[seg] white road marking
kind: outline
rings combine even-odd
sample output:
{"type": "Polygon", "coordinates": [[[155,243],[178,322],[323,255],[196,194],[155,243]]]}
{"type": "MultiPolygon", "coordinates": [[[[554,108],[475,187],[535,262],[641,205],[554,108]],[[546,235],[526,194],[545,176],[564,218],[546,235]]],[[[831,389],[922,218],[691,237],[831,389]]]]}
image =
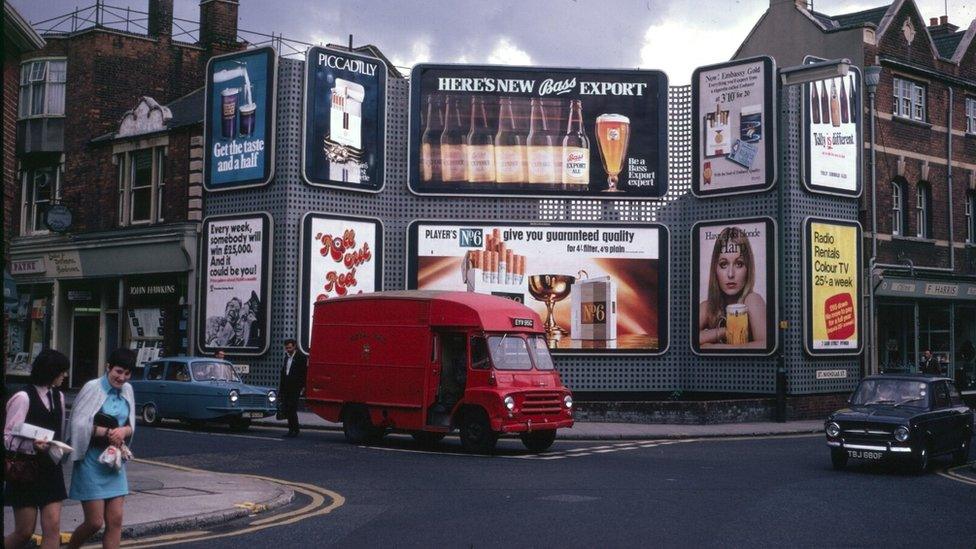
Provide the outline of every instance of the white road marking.
{"type": "Polygon", "coordinates": [[[269,441],[281,442],[282,440],[278,438],[250,435],[205,431],[195,431],[170,428],[164,428],[156,427],[155,429],[159,431],[163,431],[187,434],[210,436],[220,436],[240,438],[264,440],[269,441]]]}

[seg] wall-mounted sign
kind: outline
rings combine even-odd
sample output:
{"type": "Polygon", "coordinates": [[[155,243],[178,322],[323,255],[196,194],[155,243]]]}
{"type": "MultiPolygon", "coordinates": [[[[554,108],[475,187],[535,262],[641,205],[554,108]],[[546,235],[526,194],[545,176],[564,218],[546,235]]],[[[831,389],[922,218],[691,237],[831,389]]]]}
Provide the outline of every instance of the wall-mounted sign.
{"type": "Polygon", "coordinates": [[[269,316],[273,225],[268,213],[249,213],[237,215],[208,217],[203,222],[200,266],[201,270],[198,315],[198,348],[202,354],[210,355],[221,348],[235,355],[262,355],[269,346],[270,320],[269,316]]]}
{"type": "Polygon", "coordinates": [[[177,306],[182,293],[176,275],[157,276],[148,276],[130,277],[126,279],[125,292],[126,306],[177,306]]]}
{"type": "Polygon", "coordinates": [[[861,228],[858,222],[807,218],[804,223],[804,309],[805,313],[804,346],[810,355],[848,355],[860,353],[862,344],[861,338],[860,299],[861,267],[861,228]]]}
{"type": "Polygon", "coordinates": [[[757,218],[699,222],[692,229],[692,289],[696,298],[691,310],[692,350],[698,355],[769,355],[776,349],[776,291],[775,223],[771,218],[757,218]]]}
{"type": "Polygon", "coordinates": [[[10,267],[10,274],[16,276],[20,275],[39,274],[45,273],[47,268],[44,257],[35,258],[11,260],[10,267]]]}
{"type": "Polygon", "coordinates": [[[494,295],[518,301],[534,309],[543,319],[547,339],[554,352],[577,354],[592,353],[659,354],[667,350],[669,297],[668,266],[669,235],[665,226],[657,224],[538,224],[511,222],[414,221],[409,227],[407,285],[408,289],[466,291],[494,295]]]}
{"type": "Polygon", "coordinates": [[[236,189],[267,184],[273,176],[276,96],[277,55],[273,48],[265,47],[210,58],[207,66],[206,95],[204,122],[205,145],[204,158],[204,186],[210,192],[236,189]]]}
{"type": "Polygon", "coordinates": [[[697,68],[692,76],[692,193],[702,197],[764,191],[770,189],[776,182],[777,117],[774,85],[776,73],[775,62],[771,57],[764,56],[697,68]]]}
{"type": "Polygon", "coordinates": [[[301,241],[301,264],[300,283],[301,293],[299,342],[304,352],[309,351],[315,302],[337,297],[378,291],[382,290],[382,274],[383,230],[379,219],[351,217],[322,213],[308,212],[303,219],[301,241]]]}
{"type": "Polygon", "coordinates": [[[384,184],[386,120],[387,67],[381,59],[350,52],[320,47],[312,47],[307,51],[304,95],[303,174],[308,183],[359,191],[378,192],[384,184]]]}
{"type": "Polygon", "coordinates": [[[877,286],[876,295],[883,296],[934,299],[953,299],[976,300],[976,284],[963,282],[954,282],[935,280],[900,278],[885,276],[881,283],[877,286]]]}
{"type": "Polygon", "coordinates": [[[822,380],[845,379],[848,377],[848,372],[844,369],[828,369],[826,370],[816,370],[815,376],[817,380],[822,380]]]}
{"type": "Polygon", "coordinates": [[[862,110],[861,104],[860,71],[852,66],[848,75],[811,83],[804,86],[804,157],[804,184],[809,191],[848,196],[859,196],[861,192],[861,155],[863,148],[861,132],[862,110]]]}
{"type": "Polygon", "coordinates": [[[55,204],[48,208],[44,215],[44,220],[47,227],[52,231],[60,233],[68,231],[72,225],[73,219],[73,215],[70,209],[66,206],[62,204],[55,204]]]}
{"type": "Polygon", "coordinates": [[[420,64],[411,72],[410,151],[410,189],[419,194],[465,194],[518,196],[585,196],[612,199],[662,197],[667,189],[667,76],[662,72],[420,64]]]}

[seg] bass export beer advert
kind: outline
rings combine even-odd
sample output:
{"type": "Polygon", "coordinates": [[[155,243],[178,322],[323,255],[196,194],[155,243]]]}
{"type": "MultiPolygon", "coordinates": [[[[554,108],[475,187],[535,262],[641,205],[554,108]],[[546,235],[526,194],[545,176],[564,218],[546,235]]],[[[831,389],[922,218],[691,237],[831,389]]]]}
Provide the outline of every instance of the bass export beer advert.
{"type": "Polygon", "coordinates": [[[382,290],[382,223],[377,219],[341,216],[333,214],[310,212],[305,215],[302,225],[300,333],[299,342],[305,353],[309,350],[315,302],[333,298],[382,290]]]}
{"type": "Polygon", "coordinates": [[[477,292],[512,299],[533,308],[543,320],[547,341],[554,352],[591,353],[661,354],[668,346],[668,231],[662,224],[547,224],[438,221],[414,221],[409,228],[407,287],[411,289],[477,292]]]}
{"type": "Polygon", "coordinates": [[[377,193],[383,187],[385,162],[387,67],[381,59],[348,51],[321,47],[310,47],[307,53],[304,96],[303,175],[310,184],[377,193]]]}
{"type": "Polygon", "coordinates": [[[201,267],[200,304],[198,322],[198,348],[204,354],[212,354],[222,349],[236,355],[261,355],[267,350],[269,343],[270,318],[267,312],[270,304],[271,256],[273,238],[271,217],[266,212],[228,216],[215,216],[204,219],[201,240],[201,267]]]}
{"type": "Polygon", "coordinates": [[[692,75],[692,126],[693,156],[692,192],[699,197],[763,191],[769,189],[776,181],[776,116],[774,94],[775,62],[769,57],[760,57],[697,68],[692,75]]]}
{"type": "Polygon", "coordinates": [[[212,58],[208,63],[204,123],[205,144],[204,185],[207,191],[213,192],[267,184],[273,176],[274,154],[277,54],[273,48],[267,47],[212,58]]]}
{"type": "Polygon", "coordinates": [[[863,149],[861,135],[862,122],[860,71],[855,67],[851,67],[848,74],[811,83],[804,86],[804,121],[805,127],[804,146],[804,183],[809,191],[848,196],[858,196],[861,191],[861,153],[863,149]]]}
{"type": "Polygon", "coordinates": [[[692,349],[696,354],[738,355],[769,355],[776,347],[776,315],[774,222],[769,217],[733,220],[700,222],[692,229],[693,289],[697,296],[692,308],[692,349]]]}
{"type": "Polygon", "coordinates": [[[663,197],[667,189],[667,77],[662,71],[585,70],[577,69],[419,64],[411,72],[410,157],[410,187],[415,193],[440,195],[455,194],[545,196],[585,196],[610,199],[663,197]]]}
{"type": "Polygon", "coordinates": [[[861,270],[860,266],[861,226],[856,222],[810,218],[804,222],[804,305],[806,314],[804,346],[810,355],[858,354],[861,349],[860,326],[860,292],[861,270]]]}

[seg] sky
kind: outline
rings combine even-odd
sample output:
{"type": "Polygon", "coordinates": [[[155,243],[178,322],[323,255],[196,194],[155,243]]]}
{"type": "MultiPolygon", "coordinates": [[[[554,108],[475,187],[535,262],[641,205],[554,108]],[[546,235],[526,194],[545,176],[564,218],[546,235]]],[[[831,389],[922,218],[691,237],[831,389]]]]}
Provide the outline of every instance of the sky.
{"type": "MultiPolygon", "coordinates": [[[[402,70],[420,62],[657,69],[667,72],[671,85],[687,84],[695,67],[728,60],[769,5],[769,0],[430,0],[240,0],[239,28],[311,43],[347,43],[349,34],[353,34],[354,45],[374,44],[402,70]]],[[[945,14],[947,4],[949,21],[965,29],[976,17],[976,0],[915,0],[925,20],[945,14]]],[[[30,21],[39,22],[95,3],[76,0],[12,0],[12,4],[30,21]]],[[[814,10],[832,15],[883,6],[886,0],[814,0],[814,10]]],[[[195,21],[199,20],[199,0],[174,0],[175,17],[195,21]]],[[[147,0],[106,0],[106,4],[146,12],[147,0]]]]}

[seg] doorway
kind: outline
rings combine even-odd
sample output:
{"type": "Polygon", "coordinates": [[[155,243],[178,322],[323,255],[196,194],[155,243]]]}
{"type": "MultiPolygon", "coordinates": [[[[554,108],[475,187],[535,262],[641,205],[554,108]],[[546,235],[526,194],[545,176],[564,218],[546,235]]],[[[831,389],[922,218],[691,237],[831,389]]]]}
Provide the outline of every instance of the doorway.
{"type": "Polygon", "coordinates": [[[71,379],[70,386],[74,388],[82,386],[86,382],[98,376],[99,339],[99,328],[100,322],[98,313],[75,313],[72,318],[71,359],[71,379]]]}

